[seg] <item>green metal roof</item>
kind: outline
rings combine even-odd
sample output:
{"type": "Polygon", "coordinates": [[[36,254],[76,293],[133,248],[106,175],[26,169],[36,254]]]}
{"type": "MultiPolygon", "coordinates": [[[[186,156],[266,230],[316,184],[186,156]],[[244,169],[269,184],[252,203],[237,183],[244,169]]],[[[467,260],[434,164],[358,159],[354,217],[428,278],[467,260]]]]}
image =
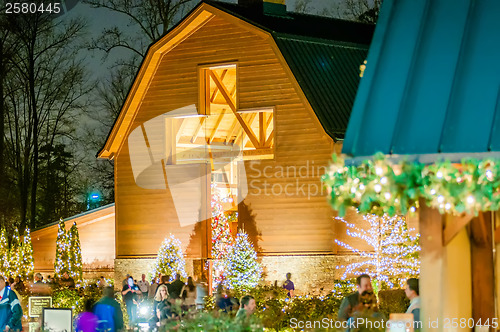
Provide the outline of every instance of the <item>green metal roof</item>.
{"type": "Polygon", "coordinates": [[[344,137],[359,82],[359,67],[366,58],[370,41],[373,34],[374,26],[366,24],[318,16],[287,12],[282,15],[271,15],[263,13],[262,10],[254,10],[234,4],[212,1],[204,2],[231,14],[271,33],[286,61],[326,132],[334,139],[340,139],[344,137]]]}
{"type": "Polygon", "coordinates": [[[429,162],[444,159],[456,161],[468,156],[482,158],[489,156],[500,156],[500,83],[500,40],[499,36],[500,26],[500,0],[384,0],[367,60],[367,67],[359,87],[345,139],[342,152],[359,160],[379,152],[398,158],[404,157],[429,162]]]}

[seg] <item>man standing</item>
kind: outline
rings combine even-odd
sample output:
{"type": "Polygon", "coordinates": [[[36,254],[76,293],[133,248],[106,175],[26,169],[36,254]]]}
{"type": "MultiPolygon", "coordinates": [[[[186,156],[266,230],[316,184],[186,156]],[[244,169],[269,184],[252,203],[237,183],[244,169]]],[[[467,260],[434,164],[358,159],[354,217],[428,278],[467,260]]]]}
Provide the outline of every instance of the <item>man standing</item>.
{"type": "Polygon", "coordinates": [[[255,311],[256,305],[255,299],[250,295],[246,295],[241,298],[240,303],[240,308],[237,313],[236,315],[236,319],[238,320],[242,320],[246,319],[252,315],[255,311]]]}
{"type": "Polygon", "coordinates": [[[149,287],[150,286],[148,281],[146,281],[146,275],[144,274],[142,274],[142,278],[138,283],[139,288],[142,293],[144,299],[148,297],[149,287]]]}
{"type": "Polygon", "coordinates": [[[114,293],[112,287],[106,286],[103,290],[103,297],[94,305],[93,310],[94,314],[96,315],[103,326],[99,326],[100,330],[103,330],[111,332],[120,331],[123,327],[123,317],[120,305],[114,298],[114,293]]]}
{"type": "Polygon", "coordinates": [[[372,290],[371,279],[369,275],[365,274],[362,274],[356,278],[357,291],[345,297],[342,301],[339,310],[337,320],[348,320],[352,315],[353,310],[359,303],[360,296],[363,292],[367,291],[371,292],[372,290]]]}
{"type": "Polygon", "coordinates": [[[19,301],[16,295],[10,288],[6,286],[5,280],[3,276],[0,276],[0,331],[22,331],[22,326],[21,319],[23,315],[22,309],[19,301]]]}
{"type": "Polygon", "coordinates": [[[294,291],[295,289],[294,284],[291,280],[291,273],[287,273],[286,275],[286,279],[287,279],[283,285],[283,288],[287,290],[288,290],[288,292],[287,296],[291,298],[294,296],[294,291]]]}
{"type": "Polygon", "coordinates": [[[412,313],[414,318],[414,322],[420,322],[420,308],[419,285],[419,280],[415,278],[408,278],[405,293],[409,300],[410,298],[410,305],[405,313],[412,313]]]}
{"type": "Polygon", "coordinates": [[[169,290],[170,298],[172,299],[176,299],[180,298],[182,288],[186,284],[180,280],[180,274],[178,273],[177,272],[175,280],[170,284],[169,290]]]}
{"type": "Polygon", "coordinates": [[[70,290],[74,290],[75,288],[75,283],[74,279],[70,277],[67,271],[64,271],[61,279],[60,280],[60,285],[63,287],[69,288],[70,290]]]}
{"type": "Polygon", "coordinates": [[[138,286],[134,284],[134,279],[130,275],[127,281],[127,285],[123,286],[122,293],[122,297],[126,305],[128,317],[129,317],[129,328],[133,330],[137,316],[137,304],[138,306],[137,298],[137,294],[141,294],[141,292],[138,287],[138,286]]]}

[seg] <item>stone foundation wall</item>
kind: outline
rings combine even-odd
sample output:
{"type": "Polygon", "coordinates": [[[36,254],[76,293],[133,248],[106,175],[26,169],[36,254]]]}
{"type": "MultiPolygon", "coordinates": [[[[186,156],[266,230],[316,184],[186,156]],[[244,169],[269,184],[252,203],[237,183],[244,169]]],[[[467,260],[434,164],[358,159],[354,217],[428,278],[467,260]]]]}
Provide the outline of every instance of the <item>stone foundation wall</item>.
{"type": "Polygon", "coordinates": [[[264,279],[266,284],[272,284],[277,281],[277,285],[282,285],[286,279],[286,273],[290,272],[293,275],[291,279],[294,283],[297,295],[308,294],[319,294],[329,292],[334,287],[334,280],[341,278],[345,270],[336,266],[344,266],[359,261],[359,256],[341,255],[295,255],[293,256],[264,256],[260,258],[264,269],[264,279]]]}
{"type": "MultiPolygon", "coordinates": [[[[140,280],[143,273],[149,278],[151,273],[153,270],[155,262],[155,259],[149,258],[132,258],[128,259],[115,259],[115,267],[114,272],[115,288],[122,287],[121,285],[127,274],[132,275],[136,280],[140,280]]],[[[186,259],[186,272],[189,276],[193,276],[193,259],[186,259]]]]}
{"type": "MultiPolygon", "coordinates": [[[[296,294],[317,294],[329,292],[333,288],[334,280],[340,279],[344,271],[336,266],[344,266],[359,261],[359,256],[341,255],[294,255],[292,256],[263,256],[259,258],[264,270],[263,284],[273,284],[277,281],[277,285],[282,285],[286,278],[286,273],[292,273],[292,280],[295,284],[296,294]]],[[[147,276],[152,270],[156,259],[144,258],[135,258],[133,259],[115,259],[115,266],[114,277],[116,287],[121,287],[121,281],[123,281],[127,274],[131,274],[135,279],[139,280],[142,273],[146,273],[147,276]]],[[[197,280],[202,272],[200,260],[186,259],[186,271],[189,276],[194,276],[197,280]]]]}

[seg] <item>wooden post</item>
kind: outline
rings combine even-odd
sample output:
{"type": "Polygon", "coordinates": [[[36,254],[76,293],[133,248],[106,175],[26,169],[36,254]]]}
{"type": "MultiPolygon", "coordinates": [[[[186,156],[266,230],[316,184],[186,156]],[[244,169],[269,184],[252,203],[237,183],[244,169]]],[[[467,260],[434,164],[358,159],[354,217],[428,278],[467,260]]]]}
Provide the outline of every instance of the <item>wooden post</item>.
{"type": "Polygon", "coordinates": [[[419,286],[420,290],[421,306],[421,313],[420,317],[423,324],[423,331],[443,331],[442,313],[443,305],[443,253],[444,253],[442,241],[443,237],[443,221],[442,216],[436,209],[432,209],[426,206],[425,202],[421,199],[419,203],[420,207],[419,214],[420,243],[421,247],[421,269],[419,286]]]}
{"type": "Polygon", "coordinates": [[[492,324],[491,319],[495,317],[495,288],[494,267],[493,240],[492,213],[488,212],[481,212],[478,217],[472,219],[470,227],[471,249],[471,263],[472,285],[472,315],[476,323],[480,318],[483,323],[489,318],[489,325],[492,324]]]}

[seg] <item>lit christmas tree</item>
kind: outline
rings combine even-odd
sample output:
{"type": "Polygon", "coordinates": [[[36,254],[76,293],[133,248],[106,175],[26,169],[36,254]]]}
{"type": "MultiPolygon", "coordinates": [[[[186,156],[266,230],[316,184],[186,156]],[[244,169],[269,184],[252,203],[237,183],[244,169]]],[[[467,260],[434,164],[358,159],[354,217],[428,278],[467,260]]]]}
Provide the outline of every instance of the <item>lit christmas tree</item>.
{"type": "Polygon", "coordinates": [[[2,276],[6,276],[10,275],[9,270],[10,270],[9,259],[9,250],[6,232],[6,230],[3,226],[1,229],[0,236],[0,257],[1,261],[0,266],[0,273],[2,276]]]}
{"type": "Polygon", "coordinates": [[[418,245],[419,235],[411,236],[409,233],[415,229],[408,229],[405,218],[401,216],[390,217],[386,215],[382,217],[374,215],[363,216],[364,220],[368,222],[370,227],[366,230],[346,221],[340,217],[336,218],[346,224],[347,228],[347,234],[352,237],[361,239],[368,243],[373,249],[373,251],[368,252],[355,249],[343,242],[335,240],[336,243],[343,247],[348,249],[361,256],[362,260],[357,263],[353,263],[347,266],[341,266],[336,268],[346,268],[346,269],[341,279],[345,279],[354,275],[359,275],[365,273],[371,275],[378,283],[379,289],[385,283],[389,288],[393,288],[395,284],[403,287],[407,278],[414,277],[418,277],[420,270],[420,265],[419,256],[420,246],[418,245]]]}
{"type": "Polygon", "coordinates": [[[69,266],[68,261],[68,253],[69,245],[67,236],[65,228],[65,223],[61,217],[59,224],[56,242],[56,250],[54,266],[54,274],[57,278],[61,276],[63,270],[68,270],[69,266]]]}
{"type": "Polygon", "coordinates": [[[157,255],[155,266],[151,275],[155,276],[161,273],[163,275],[170,275],[172,280],[178,272],[183,278],[187,278],[187,275],[185,271],[185,260],[182,251],[180,239],[176,239],[171,233],[170,237],[165,238],[161,246],[157,255]]]}
{"type": "Polygon", "coordinates": [[[226,268],[224,284],[227,288],[236,290],[238,292],[245,292],[257,286],[262,274],[262,267],[257,261],[257,254],[252,244],[248,238],[248,234],[242,230],[240,230],[237,235],[235,243],[231,247],[228,257],[225,260],[224,264],[226,268]]]}
{"type": "Polygon", "coordinates": [[[213,262],[213,281],[212,286],[214,290],[225,277],[224,275],[225,271],[225,261],[228,256],[230,250],[233,243],[233,239],[231,235],[228,216],[224,210],[222,204],[223,200],[214,185],[212,185],[212,198],[211,202],[212,216],[212,245],[211,254],[213,262]]]}
{"type": "Polygon", "coordinates": [[[82,280],[82,258],[80,245],[79,234],[76,223],[74,223],[70,229],[67,234],[68,247],[69,251],[67,257],[68,255],[68,273],[76,282],[82,280]]]}
{"type": "Polygon", "coordinates": [[[26,281],[26,278],[34,273],[34,268],[33,249],[31,237],[29,228],[26,228],[23,239],[22,250],[22,264],[21,275],[26,281]]]}
{"type": "Polygon", "coordinates": [[[9,253],[9,262],[10,266],[9,271],[9,276],[14,277],[21,275],[23,271],[22,260],[22,247],[21,243],[18,229],[14,227],[9,253]]]}

